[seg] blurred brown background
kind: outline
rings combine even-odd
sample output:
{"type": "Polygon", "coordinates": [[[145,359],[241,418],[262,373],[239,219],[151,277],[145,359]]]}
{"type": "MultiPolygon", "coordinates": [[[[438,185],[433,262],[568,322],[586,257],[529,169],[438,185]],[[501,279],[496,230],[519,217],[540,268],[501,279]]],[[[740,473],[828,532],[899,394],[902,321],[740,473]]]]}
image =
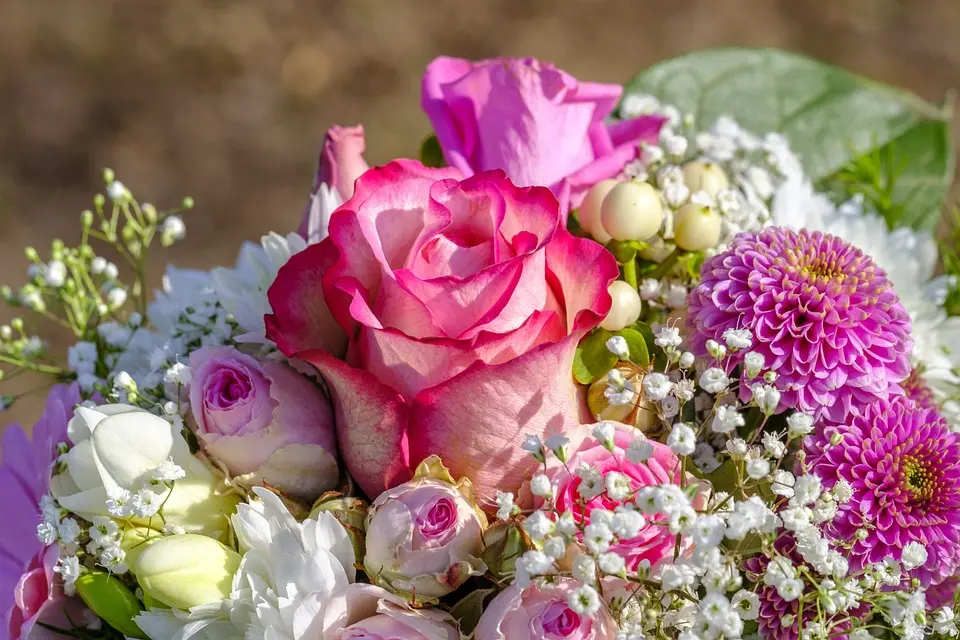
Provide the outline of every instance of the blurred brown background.
{"type": "MultiPolygon", "coordinates": [[[[429,126],[419,107],[420,75],[426,64],[440,53],[473,58],[529,55],[549,60],[581,79],[622,82],[655,61],[696,49],[728,45],[774,46],[792,49],[908,89],[936,102],[960,83],[960,0],[312,0],[0,0],[0,281],[15,285],[24,281],[23,245],[47,246],[53,236],[71,239],[78,235],[78,215],[101,184],[100,169],[108,165],[143,200],[169,207],[191,194],[198,206],[187,218],[188,239],[172,251],[154,256],[156,278],[163,259],[198,268],[232,262],[240,241],[296,227],[309,187],[319,144],[328,125],[364,123],[369,161],[377,164],[399,156],[414,156],[429,126]]],[[[30,423],[41,406],[34,399],[0,416],[0,426],[16,419],[30,423]]]]}

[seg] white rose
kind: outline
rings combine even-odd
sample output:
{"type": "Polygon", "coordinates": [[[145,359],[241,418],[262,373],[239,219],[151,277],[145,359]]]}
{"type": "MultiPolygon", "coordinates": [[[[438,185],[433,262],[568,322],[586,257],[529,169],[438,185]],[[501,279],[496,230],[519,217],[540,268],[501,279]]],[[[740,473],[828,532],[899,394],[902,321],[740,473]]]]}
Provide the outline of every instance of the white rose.
{"type": "MultiPolygon", "coordinates": [[[[209,468],[192,455],[184,438],[168,421],[130,405],[114,404],[98,406],[94,409],[79,407],[68,424],[68,435],[74,446],[61,458],[66,470],[52,479],[51,486],[52,493],[63,507],[87,519],[97,516],[111,516],[107,506],[108,492],[123,489],[135,492],[151,481],[151,472],[170,458],[186,472],[185,477],[176,481],[172,490],[163,493],[164,504],[162,512],[167,524],[180,526],[187,532],[219,537],[228,531],[228,518],[235,510],[239,497],[218,490],[219,481],[209,468]]],[[[165,524],[157,517],[151,519],[132,517],[135,524],[160,528],[165,524]]],[[[154,485],[153,489],[159,491],[164,485],[154,485]]]]}

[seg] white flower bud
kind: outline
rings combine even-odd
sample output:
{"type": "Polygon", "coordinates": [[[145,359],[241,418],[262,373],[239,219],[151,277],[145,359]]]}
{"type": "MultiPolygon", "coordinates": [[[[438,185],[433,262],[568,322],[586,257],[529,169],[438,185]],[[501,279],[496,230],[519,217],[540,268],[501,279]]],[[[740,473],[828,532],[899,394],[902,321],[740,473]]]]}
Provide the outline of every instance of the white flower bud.
{"type": "Polygon", "coordinates": [[[602,328],[611,331],[618,331],[631,325],[639,319],[642,308],[642,303],[637,290],[627,283],[621,280],[615,280],[610,286],[608,290],[612,298],[612,304],[610,310],[601,324],[602,328]]]}
{"type": "Polygon", "coordinates": [[[108,306],[112,309],[116,309],[122,306],[127,301],[127,293],[122,287],[116,287],[107,292],[107,300],[108,306]]]}
{"type": "Polygon", "coordinates": [[[602,244],[608,243],[612,238],[604,229],[601,223],[601,209],[604,199],[619,182],[613,179],[607,179],[596,183],[587,193],[580,205],[577,215],[581,227],[586,231],[596,240],[602,244]]]}
{"type": "Polygon", "coordinates": [[[630,181],[617,184],[605,197],[601,209],[601,222],[604,229],[612,238],[623,241],[630,240],[644,241],[654,236],[660,228],[663,218],[662,206],[659,193],[654,187],[646,183],[630,181]]]}

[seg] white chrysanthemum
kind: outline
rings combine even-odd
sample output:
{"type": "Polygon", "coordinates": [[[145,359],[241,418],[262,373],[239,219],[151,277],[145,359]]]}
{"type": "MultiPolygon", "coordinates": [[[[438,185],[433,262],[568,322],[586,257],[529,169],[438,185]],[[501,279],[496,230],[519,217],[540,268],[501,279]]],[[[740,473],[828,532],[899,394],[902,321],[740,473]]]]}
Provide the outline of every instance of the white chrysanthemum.
{"type": "MultiPolygon", "coordinates": [[[[833,207],[823,194],[816,193],[809,184],[789,179],[774,196],[773,223],[781,226],[822,230],[842,238],[871,256],[886,272],[912,320],[914,345],[913,360],[936,397],[942,402],[960,392],[960,377],[955,373],[960,366],[960,318],[947,316],[942,306],[948,287],[947,276],[934,277],[938,254],[937,245],[932,235],[907,228],[889,230],[884,220],[875,214],[864,210],[863,199],[858,197],[839,207],[833,207]]],[[[955,403],[945,402],[944,408],[949,417],[956,421],[960,409],[955,403]]]]}
{"type": "Polygon", "coordinates": [[[241,504],[232,519],[243,557],[234,581],[230,600],[196,607],[189,612],[155,609],[136,617],[137,624],[152,640],[219,640],[229,638],[269,638],[273,640],[299,640],[305,637],[312,622],[324,619],[324,611],[330,605],[343,606],[339,597],[356,578],[354,549],[346,532],[333,516],[324,512],[298,523],[275,494],[263,488],[255,488],[260,502],[241,504]]]}
{"type": "Polygon", "coordinates": [[[247,243],[242,247],[234,268],[217,268],[212,271],[212,284],[221,304],[233,317],[238,326],[244,333],[235,339],[239,342],[270,344],[265,337],[264,315],[272,312],[266,293],[274,281],[280,268],[295,254],[305,249],[307,245],[306,241],[296,233],[291,233],[284,237],[274,232],[262,237],[260,247],[247,243]]]}

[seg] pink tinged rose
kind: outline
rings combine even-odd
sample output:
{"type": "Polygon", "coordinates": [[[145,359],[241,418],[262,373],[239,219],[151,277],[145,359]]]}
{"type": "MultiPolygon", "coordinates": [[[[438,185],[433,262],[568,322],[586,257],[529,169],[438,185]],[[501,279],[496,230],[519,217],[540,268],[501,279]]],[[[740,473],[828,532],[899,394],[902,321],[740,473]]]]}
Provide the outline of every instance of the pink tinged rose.
{"type": "Polygon", "coordinates": [[[626,164],[638,157],[640,143],[656,143],[664,118],[648,116],[610,124],[605,121],[615,108],[622,92],[619,85],[582,82],[550,64],[533,59],[493,59],[476,62],[440,56],[428,66],[423,80],[422,105],[434,128],[447,162],[468,176],[489,169],[503,169],[515,184],[523,186],[538,185],[549,187],[559,199],[564,217],[570,209],[577,207],[592,184],[619,175],[626,164]]]}
{"type": "Polygon", "coordinates": [[[456,168],[432,169],[403,159],[367,172],[357,181],[355,195],[332,216],[329,239],[302,252],[282,268],[268,294],[274,313],[266,318],[269,335],[284,353],[312,363],[326,379],[334,402],[338,438],[347,469],[371,497],[411,477],[411,469],[430,454],[438,454],[454,475],[470,477],[483,502],[498,490],[516,490],[536,463],[518,447],[526,434],[578,429],[579,403],[571,373],[576,342],[602,319],[612,304],[606,287],[619,274],[614,258],[595,242],[574,237],[562,227],[557,200],[546,188],[518,188],[500,171],[483,172],[462,181],[456,168]],[[313,320],[313,310],[324,306],[350,336],[347,363],[333,357],[323,345],[324,331],[313,320]],[[303,275],[323,273],[322,281],[303,275]],[[313,264],[333,260],[322,269],[313,264]]]}
{"type": "Polygon", "coordinates": [[[309,200],[298,233],[311,244],[321,241],[326,236],[330,217],[334,210],[353,195],[355,180],[369,168],[363,157],[365,142],[363,127],[359,125],[351,127],[332,126],[326,133],[318,161],[318,165],[309,200]]]}
{"type": "Polygon", "coordinates": [[[471,576],[484,574],[486,567],[479,558],[483,548],[482,536],[487,520],[475,505],[472,487],[468,481],[455,482],[436,457],[432,457],[419,466],[414,479],[382,493],[371,506],[367,516],[365,570],[373,581],[393,591],[429,598],[439,598],[458,588],[471,576]]]}
{"type": "Polygon", "coordinates": [[[48,492],[51,469],[57,458],[57,444],[68,441],[67,425],[75,406],[81,401],[78,385],[56,385],[49,393],[43,415],[32,429],[30,439],[19,426],[10,426],[3,431],[3,463],[0,467],[0,510],[4,515],[4,531],[0,539],[0,614],[4,615],[0,637],[16,640],[23,638],[53,639],[62,637],[36,624],[41,622],[62,628],[71,628],[65,612],[79,623],[87,620],[88,612],[79,599],[65,597],[58,575],[53,571],[59,557],[57,545],[46,546],[37,539],[37,526],[42,520],[40,501],[48,492]]]}
{"type": "Polygon", "coordinates": [[[191,409],[197,436],[205,452],[212,458],[224,464],[231,474],[253,484],[265,484],[295,497],[313,498],[336,485],[339,476],[332,410],[328,399],[313,382],[282,363],[253,358],[230,347],[206,347],[191,353],[190,360],[192,378],[189,389],[191,409]]]}
{"type": "Polygon", "coordinates": [[[354,582],[328,600],[321,594],[316,594],[318,608],[323,609],[317,618],[308,625],[307,634],[316,630],[318,635],[307,635],[327,640],[461,640],[455,621],[449,615],[439,610],[427,608],[414,610],[400,597],[374,585],[354,582]]]}
{"type": "MultiPolygon", "coordinates": [[[[661,443],[651,440],[652,456],[644,462],[634,463],[627,458],[627,450],[638,431],[632,427],[616,424],[613,451],[606,450],[595,438],[585,438],[569,459],[565,466],[554,460],[546,474],[556,488],[556,508],[559,513],[571,512],[577,522],[589,524],[591,512],[596,508],[612,511],[626,502],[632,502],[632,496],[643,487],[679,483],[681,476],[680,461],[670,449],[661,443]],[[578,492],[583,479],[567,470],[575,470],[583,464],[587,464],[605,477],[610,472],[622,473],[630,480],[631,498],[627,500],[610,498],[606,490],[585,501],[578,492]]],[[[653,567],[659,562],[673,559],[676,538],[665,525],[666,516],[660,514],[653,516],[645,516],[645,522],[636,536],[626,539],[618,539],[609,549],[624,558],[628,570],[633,571],[645,560],[653,567]]]]}
{"type": "Polygon", "coordinates": [[[513,640],[614,640],[617,636],[617,626],[606,607],[601,607],[593,616],[579,614],[568,606],[568,595],[581,586],[572,579],[562,577],[556,585],[540,584],[535,582],[524,588],[514,585],[507,588],[491,601],[482,615],[474,634],[475,640],[501,640],[505,638],[513,640]]]}

